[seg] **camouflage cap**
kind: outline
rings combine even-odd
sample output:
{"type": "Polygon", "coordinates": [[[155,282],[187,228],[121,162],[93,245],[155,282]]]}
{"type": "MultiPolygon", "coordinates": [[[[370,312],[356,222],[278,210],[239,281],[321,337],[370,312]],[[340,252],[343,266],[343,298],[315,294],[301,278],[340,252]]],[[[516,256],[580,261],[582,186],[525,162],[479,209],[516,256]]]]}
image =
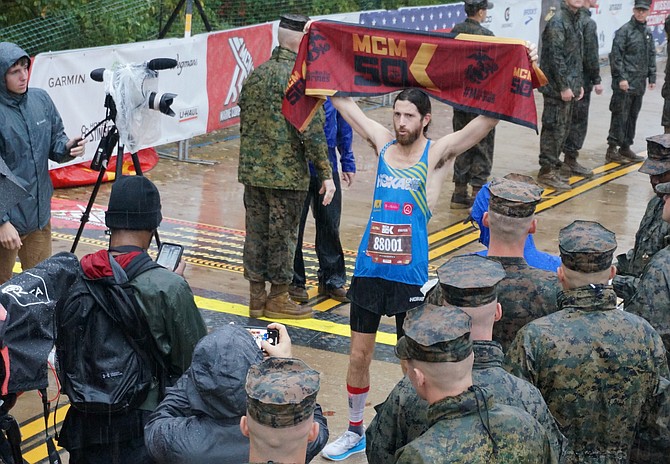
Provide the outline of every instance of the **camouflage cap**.
{"type": "Polygon", "coordinates": [[[437,273],[441,286],[443,299],[451,305],[461,307],[480,307],[493,301],[497,298],[496,286],[506,275],[504,268],[499,262],[475,254],[454,257],[438,268],[437,273]]]}
{"type": "Polygon", "coordinates": [[[666,182],[666,183],[657,184],[655,188],[656,192],[664,194],[670,194],[670,182],[666,182]]]}
{"type": "Polygon", "coordinates": [[[428,362],[456,362],[461,361],[469,356],[473,349],[472,339],[470,339],[471,319],[469,315],[457,308],[450,308],[429,304],[425,304],[407,312],[403,325],[405,335],[398,340],[395,350],[396,356],[401,359],[413,359],[428,362]]]}
{"type": "Polygon", "coordinates": [[[294,426],[308,419],[313,413],[315,407],[316,397],[320,387],[319,373],[311,368],[301,360],[292,358],[279,358],[271,357],[256,365],[251,366],[247,374],[245,389],[247,394],[247,414],[258,423],[275,428],[282,428],[294,426]]]}
{"type": "Polygon", "coordinates": [[[635,8],[639,8],[649,10],[651,6],[651,0],[635,0],[634,7],[635,8]]]}
{"type": "Polygon", "coordinates": [[[489,206],[490,211],[506,216],[516,218],[523,218],[528,217],[534,214],[536,206],[541,199],[543,189],[533,181],[530,177],[516,174],[511,178],[495,178],[490,182],[489,187],[491,195],[489,206]],[[528,177],[529,181],[524,178],[528,177]]]}
{"type": "Polygon", "coordinates": [[[559,231],[559,246],[560,254],[563,265],[572,270],[585,273],[591,273],[606,270],[611,266],[614,252],[617,246],[616,237],[614,233],[596,222],[590,221],[577,220],[559,231]]]}
{"type": "Polygon", "coordinates": [[[285,29],[298,32],[303,32],[306,24],[310,19],[309,17],[301,14],[284,14],[280,16],[279,28],[285,29]]]}
{"type": "Polygon", "coordinates": [[[647,157],[638,171],[650,175],[659,175],[664,173],[670,171],[670,134],[662,134],[647,138],[647,157]]]}

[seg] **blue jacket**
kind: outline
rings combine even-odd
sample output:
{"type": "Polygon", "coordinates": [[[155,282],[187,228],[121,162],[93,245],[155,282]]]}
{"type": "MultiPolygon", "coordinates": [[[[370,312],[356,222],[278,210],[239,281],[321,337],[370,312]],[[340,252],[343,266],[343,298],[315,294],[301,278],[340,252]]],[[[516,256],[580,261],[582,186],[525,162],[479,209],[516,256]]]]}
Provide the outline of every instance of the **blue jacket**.
{"type": "MultiPolygon", "coordinates": [[[[42,89],[32,88],[22,95],[10,93],[6,87],[5,78],[0,80],[0,155],[14,175],[19,179],[23,188],[29,193],[28,197],[8,211],[0,211],[0,224],[10,221],[21,236],[44,227],[50,219],[53,188],[49,174],[48,159],[61,163],[72,160],[66,147],[68,138],[64,131],[62,120],[53,102],[47,93],[42,89]]],[[[4,42],[0,44],[0,76],[4,76],[8,70],[22,57],[28,57],[27,53],[15,44],[4,42]]]]}
{"type": "MultiPolygon", "coordinates": [[[[326,116],[324,126],[324,132],[327,140],[329,161],[330,161],[334,174],[338,172],[338,162],[336,150],[340,152],[340,162],[342,166],[342,171],[356,173],[355,159],[352,147],[353,132],[351,127],[337,111],[332,105],[329,98],[323,105],[326,116]]],[[[309,167],[311,176],[316,177],[317,175],[311,161],[309,167]]]]}

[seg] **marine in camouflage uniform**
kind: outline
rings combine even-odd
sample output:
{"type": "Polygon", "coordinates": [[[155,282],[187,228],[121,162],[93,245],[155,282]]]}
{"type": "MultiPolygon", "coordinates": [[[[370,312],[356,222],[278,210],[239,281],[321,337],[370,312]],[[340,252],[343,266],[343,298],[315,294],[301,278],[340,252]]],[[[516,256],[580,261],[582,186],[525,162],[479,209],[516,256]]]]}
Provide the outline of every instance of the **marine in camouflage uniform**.
{"type": "Polygon", "coordinates": [[[548,22],[542,34],[542,47],[540,65],[548,80],[548,84],[539,89],[544,98],[540,147],[538,181],[557,190],[570,190],[570,186],[560,175],[561,162],[559,156],[568,133],[574,101],[580,97],[584,87],[583,64],[583,35],[580,22],[581,10],[570,6],[564,0],[556,13],[548,22]]]}
{"type": "MultiPolygon", "coordinates": [[[[425,305],[409,312],[405,320],[405,334],[396,344],[396,354],[406,367],[410,381],[423,399],[431,398],[427,411],[428,429],[422,435],[398,450],[396,456],[396,463],[411,463],[500,462],[549,463],[558,461],[553,453],[546,432],[539,422],[526,412],[518,408],[495,404],[491,393],[472,383],[472,342],[470,338],[470,317],[458,308],[425,305]]],[[[485,295],[487,300],[492,295],[490,290],[485,295]]],[[[372,455],[371,462],[377,462],[376,457],[372,455]]],[[[470,298],[463,291],[461,297],[470,298]]]]}
{"type": "MultiPolygon", "coordinates": [[[[502,368],[504,354],[497,341],[473,341],[475,359],[473,369],[473,384],[483,388],[490,392],[497,404],[512,406],[526,411],[540,423],[547,433],[552,448],[556,456],[560,456],[562,448],[567,446],[567,441],[560,431],[539,390],[528,382],[510,374],[502,368]]],[[[367,445],[366,452],[369,462],[382,464],[395,462],[395,452],[405,445],[421,435],[429,428],[428,414],[428,402],[418,396],[409,379],[405,376],[392,390],[385,402],[375,407],[376,415],[366,431],[367,445]]]]}
{"type": "MultiPolygon", "coordinates": [[[[475,255],[466,255],[451,259],[441,267],[441,293],[443,297],[444,315],[439,321],[436,330],[451,323],[448,315],[455,314],[447,308],[455,308],[454,303],[459,303],[457,307],[472,316],[472,332],[474,355],[474,364],[472,374],[473,384],[485,389],[493,395],[497,403],[517,407],[529,413],[545,428],[555,455],[560,457],[564,440],[539,391],[529,383],[511,375],[502,368],[503,352],[499,344],[490,340],[493,318],[489,317],[491,311],[495,311],[496,288],[505,274],[500,263],[475,255]]],[[[394,463],[396,451],[422,434],[429,428],[428,413],[428,402],[420,398],[412,386],[410,379],[406,375],[394,388],[385,402],[376,407],[376,415],[366,432],[367,444],[366,452],[369,462],[381,463],[394,463]]]]}
{"type": "Polygon", "coordinates": [[[529,323],[518,334],[507,354],[506,365],[511,373],[527,379],[541,391],[553,415],[569,442],[568,463],[598,462],[627,463],[638,426],[645,421],[644,413],[654,401],[663,377],[667,378],[668,372],[664,347],[658,334],[649,323],[637,316],[616,309],[616,294],[606,282],[613,273],[611,264],[616,242],[614,234],[597,223],[576,221],[559,232],[559,246],[563,263],[558,273],[565,289],[559,295],[560,311],[529,323]]]}
{"type": "MultiPolygon", "coordinates": [[[[637,284],[636,291],[631,300],[625,306],[626,311],[639,315],[648,321],[660,334],[667,350],[670,349],[670,247],[665,247],[656,254],[645,269],[637,284]]],[[[670,183],[661,183],[655,189],[660,194],[664,194],[664,203],[670,193],[670,183]]],[[[663,220],[667,222],[670,218],[670,213],[663,212],[663,220]]],[[[663,208],[667,210],[668,206],[663,208]]]]}
{"type": "Polygon", "coordinates": [[[625,162],[638,161],[644,159],[636,154],[629,148],[634,142],[637,119],[640,111],[648,80],[650,89],[655,88],[656,76],[656,61],[654,40],[649,29],[646,24],[651,2],[650,0],[636,0],[632,18],[615,32],[610,55],[613,94],[610,103],[611,118],[609,132],[607,139],[608,148],[606,157],[607,161],[625,162]]]}
{"type": "Polygon", "coordinates": [[[597,28],[596,22],[591,18],[590,1],[587,1],[579,16],[579,23],[582,30],[584,44],[583,61],[584,87],[584,95],[582,99],[574,102],[567,136],[563,147],[564,157],[563,174],[574,174],[589,177],[593,177],[593,172],[577,162],[579,151],[582,147],[587,133],[590,102],[594,87],[599,96],[603,90],[601,82],[599,60],[597,28]]]}
{"type": "MultiPolygon", "coordinates": [[[[451,202],[451,209],[465,209],[471,206],[477,193],[488,180],[492,169],[494,147],[495,129],[493,129],[478,143],[457,157],[454,164],[453,180],[455,187],[451,202]],[[467,190],[468,184],[472,186],[472,195],[469,195],[467,190]]],[[[493,8],[493,4],[485,0],[465,0],[464,7],[467,17],[463,22],[455,25],[451,31],[455,34],[469,34],[487,36],[494,36],[493,32],[481,25],[487,16],[487,10],[493,8]]],[[[463,129],[477,114],[454,109],[452,123],[454,132],[463,129]]]]}
{"type": "Polygon", "coordinates": [[[529,266],[524,257],[525,243],[529,232],[534,232],[536,223],[534,213],[543,191],[531,177],[513,173],[501,179],[496,178],[489,184],[490,196],[489,208],[485,220],[490,228],[490,237],[488,257],[503,265],[506,275],[498,286],[498,300],[502,307],[502,318],[493,325],[493,339],[501,344],[505,352],[520,328],[529,322],[558,310],[556,299],[560,287],[556,273],[529,266]],[[518,229],[520,233],[514,233],[510,228],[518,229]]]}
{"type": "MultiPolygon", "coordinates": [[[[307,160],[312,162],[321,181],[333,178],[323,127],[324,121],[324,110],[319,110],[308,128],[302,134],[284,118],[281,109],[285,90],[297,56],[296,52],[281,44],[272,51],[272,57],[253,71],[243,86],[240,99],[240,149],[238,179],[245,186],[244,203],[246,210],[246,233],[243,258],[245,278],[250,281],[251,290],[250,313],[251,317],[281,317],[302,318],[311,316],[311,308],[296,305],[288,299],[288,288],[293,276],[293,263],[302,208],[309,187],[310,177],[307,160]],[[272,286],[266,303],[265,281],[271,282],[272,286]]],[[[301,32],[306,20],[301,15],[284,15],[279,25],[293,32],[301,32]]]]}
{"type": "MultiPolygon", "coordinates": [[[[613,287],[618,296],[623,299],[625,304],[629,302],[634,294],[639,283],[639,278],[646,267],[656,253],[670,244],[670,225],[662,219],[663,205],[663,193],[657,193],[649,202],[637,232],[634,248],[623,254],[617,256],[617,274],[613,280],[613,287]]],[[[649,175],[653,191],[659,183],[670,182],[670,135],[665,134],[647,138],[647,152],[648,156],[638,171],[649,175]]]]}
{"type": "MultiPolygon", "coordinates": [[[[662,90],[662,96],[664,99],[664,103],[662,115],[661,124],[664,128],[664,133],[670,133],[670,59],[666,59],[665,74],[665,78],[662,90]]],[[[664,28],[666,36],[666,56],[670,58],[670,40],[667,39],[670,37],[670,14],[664,22],[664,28]]]]}
{"type": "Polygon", "coordinates": [[[291,358],[270,357],[258,364],[252,365],[247,372],[245,387],[247,403],[247,413],[240,421],[240,428],[243,434],[250,439],[249,461],[254,462],[304,462],[308,442],[314,439],[318,433],[318,423],[314,422],[314,415],[317,394],[320,388],[320,374],[299,359],[291,358]],[[273,433],[267,433],[269,427],[281,437],[280,444],[273,433]]]}

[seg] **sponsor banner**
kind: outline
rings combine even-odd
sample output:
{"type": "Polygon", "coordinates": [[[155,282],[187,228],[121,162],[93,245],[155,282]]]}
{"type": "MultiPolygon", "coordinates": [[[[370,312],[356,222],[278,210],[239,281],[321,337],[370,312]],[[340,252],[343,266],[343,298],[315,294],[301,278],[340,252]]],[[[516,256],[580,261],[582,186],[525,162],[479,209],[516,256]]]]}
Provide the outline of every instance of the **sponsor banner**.
{"type": "Polygon", "coordinates": [[[658,50],[658,48],[666,44],[667,38],[665,33],[664,24],[666,19],[670,13],[670,0],[652,0],[651,10],[647,20],[647,24],[651,31],[657,46],[657,51],[661,51],[665,52],[665,50],[658,50]]]}
{"type": "Polygon", "coordinates": [[[541,0],[504,0],[494,2],[494,8],[488,11],[488,15],[483,25],[488,28],[497,36],[515,38],[529,41],[534,43],[538,43],[539,37],[539,29],[541,10],[541,0]]]}
{"type": "Polygon", "coordinates": [[[294,126],[304,130],[321,100],[316,97],[325,95],[352,96],[383,95],[409,86],[423,88],[432,96],[459,109],[488,115],[536,129],[536,109],[532,88],[538,86],[540,78],[532,69],[525,46],[517,40],[461,35],[456,39],[449,33],[419,33],[412,31],[366,27],[327,21],[316,21],[302,41],[283,105],[283,113],[294,126]]]}
{"type": "MultiPolygon", "coordinates": [[[[105,84],[91,80],[90,71],[99,68],[113,69],[115,64],[140,63],[156,58],[174,58],[178,64],[176,68],[159,71],[155,84],[158,97],[165,93],[177,93],[172,108],[176,117],[159,115],[160,133],[155,141],[145,143],[141,148],[177,141],[205,133],[208,110],[206,87],[206,36],[199,35],[190,38],[161,40],[105,47],[39,54],[35,58],[30,82],[30,86],[44,88],[53,99],[62,117],[67,132],[70,137],[86,133],[105,117],[105,84]]],[[[104,130],[100,127],[89,136],[85,158],[72,161],[70,165],[91,160],[104,130]]],[[[51,168],[63,166],[52,163],[51,168]]]]}
{"type": "Polygon", "coordinates": [[[272,24],[268,23],[262,25],[209,34],[207,38],[207,95],[209,102],[209,110],[207,116],[207,133],[239,123],[239,108],[238,103],[242,86],[249,74],[258,66],[269,59],[272,49],[272,24]]]}
{"type": "Polygon", "coordinates": [[[591,17],[597,23],[599,51],[600,56],[606,56],[610,53],[615,33],[622,25],[629,21],[632,15],[633,4],[633,0],[598,0],[597,4],[591,9],[591,17]]]}

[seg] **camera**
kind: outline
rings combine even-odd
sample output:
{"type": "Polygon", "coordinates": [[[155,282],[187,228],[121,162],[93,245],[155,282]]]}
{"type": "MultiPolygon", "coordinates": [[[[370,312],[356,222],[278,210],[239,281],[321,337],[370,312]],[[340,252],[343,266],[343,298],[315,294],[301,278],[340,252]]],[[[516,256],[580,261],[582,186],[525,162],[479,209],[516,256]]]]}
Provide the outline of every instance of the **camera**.
{"type": "MultiPolygon", "coordinates": [[[[114,121],[118,131],[118,143],[126,147],[131,153],[150,145],[160,137],[160,122],[156,115],[160,113],[172,117],[176,115],[170,107],[178,94],[167,92],[160,94],[157,90],[158,71],[177,67],[177,60],[166,58],[157,58],[143,63],[131,63],[115,65],[112,69],[98,68],[91,71],[90,76],[92,80],[104,83],[107,96],[105,105],[108,109],[108,115],[106,120],[110,119],[114,121]]],[[[98,149],[102,153],[112,142],[108,139],[103,145],[102,139],[98,149]]]]}

